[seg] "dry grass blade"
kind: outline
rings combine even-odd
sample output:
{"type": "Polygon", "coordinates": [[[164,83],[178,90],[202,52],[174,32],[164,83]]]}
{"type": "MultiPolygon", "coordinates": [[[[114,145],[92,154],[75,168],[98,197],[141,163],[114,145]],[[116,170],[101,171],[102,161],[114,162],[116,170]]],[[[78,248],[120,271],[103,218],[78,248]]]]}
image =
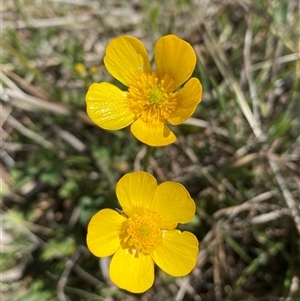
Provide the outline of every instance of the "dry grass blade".
{"type": "Polygon", "coordinates": [[[27,94],[21,91],[14,90],[6,88],[4,88],[4,92],[9,98],[9,102],[13,105],[23,109],[26,109],[31,111],[36,110],[44,110],[57,114],[68,116],[71,112],[70,108],[65,107],[61,104],[52,103],[44,100],[27,94]]]}
{"type": "Polygon", "coordinates": [[[11,116],[8,116],[7,118],[7,122],[14,128],[21,133],[27,137],[33,140],[38,144],[39,144],[44,147],[50,149],[54,149],[54,145],[39,135],[35,133],[36,132],[30,130],[21,123],[11,116]]]}
{"type": "Polygon", "coordinates": [[[296,62],[300,57],[300,53],[293,53],[288,55],[280,56],[273,59],[275,60],[269,60],[251,65],[250,67],[249,65],[249,71],[252,72],[262,69],[270,67],[274,64],[276,64],[278,65],[287,63],[292,62],[296,62]]]}
{"type": "Polygon", "coordinates": [[[204,24],[206,31],[203,35],[203,39],[206,46],[215,62],[227,85],[228,89],[235,93],[237,101],[245,117],[249,123],[258,141],[263,142],[266,138],[261,129],[247,102],[243,92],[240,87],[239,82],[235,79],[234,74],[230,65],[222,48],[218,43],[213,33],[209,27],[204,24]]]}
{"type": "Polygon", "coordinates": [[[244,47],[244,52],[245,72],[249,87],[250,91],[250,96],[252,100],[253,110],[253,114],[257,123],[261,126],[260,116],[259,101],[255,84],[251,72],[250,74],[251,58],[251,47],[253,36],[253,21],[254,17],[252,14],[248,16],[247,25],[247,30],[245,34],[244,47]]]}
{"type": "MultiPolygon", "coordinates": [[[[233,72],[224,52],[223,52],[210,28],[204,24],[207,32],[203,35],[203,39],[206,46],[209,50],[229,89],[231,89],[236,95],[238,104],[239,104],[255,135],[259,142],[263,142],[266,140],[266,136],[261,129],[259,124],[254,115],[251,111],[249,106],[239,85],[233,74],[233,72]]],[[[300,214],[297,209],[296,202],[292,196],[285,182],[283,177],[279,173],[278,165],[273,161],[269,160],[270,165],[275,175],[277,181],[281,189],[287,205],[291,210],[295,223],[300,235],[300,214]]]]}
{"type": "Polygon", "coordinates": [[[297,206],[297,201],[293,198],[291,193],[287,186],[286,182],[282,176],[279,171],[279,168],[277,163],[269,159],[269,163],[272,169],[276,179],[285,199],[287,205],[290,210],[294,220],[297,229],[300,236],[300,211],[299,202],[297,206]]]}
{"type": "Polygon", "coordinates": [[[229,136],[229,135],[228,131],[224,128],[216,127],[212,125],[208,122],[204,120],[201,120],[196,118],[190,117],[190,118],[186,120],[183,124],[190,125],[192,125],[203,128],[207,128],[211,129],[214,133],[227,137],[229,136]]]}
{"type": "Polygon", "coordinates": [[[219,220],[224,214],[228,217],[226,218],[232,219],[242,212],[247,210],[248,211],[252,209],[257,203],[262,202],[271,198],[277,194],[273,191],[269,191],[261,194],[239,205],[231,207],[221,209],[214,213],[214,216],[213,216],[215,220],[219,220]]]}
{"type": "Polygon", "coordinates": [[[287,208],[283,208],[279,210],[275,210],[265,214],[258,215],[251,219],[251,223],[254,224],[258,224],[265,223],[278,219],[284,215],[290,215],[290,210],[287,208]]]}

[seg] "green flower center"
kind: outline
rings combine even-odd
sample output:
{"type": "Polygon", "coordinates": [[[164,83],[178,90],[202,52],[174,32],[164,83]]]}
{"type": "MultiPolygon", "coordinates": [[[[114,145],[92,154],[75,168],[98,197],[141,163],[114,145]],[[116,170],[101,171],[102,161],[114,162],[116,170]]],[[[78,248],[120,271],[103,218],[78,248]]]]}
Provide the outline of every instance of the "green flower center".
{"type": "Polygon", "coordinates": [[[157,87],[155,87],[149,91],[148,95],[148,99],[150,104],[156,106],[160,104],[164,101],[165,95],[163,94],[165,94],[163,90],[157,87]]]}
{"type": "Polygon", "coordinates": [[[151,212],[146,212],[143,214],[135,214],[131,217],[124,221],[121,227],[120,235],[119,235],[122,248],[124,249],[128,249],[129,253],[134,254],[137,258],[140,253],[146,254],[150,254],[153,250],[162,244],[162,230],[158,227],[157,222],[157,215],[151,212]]]}

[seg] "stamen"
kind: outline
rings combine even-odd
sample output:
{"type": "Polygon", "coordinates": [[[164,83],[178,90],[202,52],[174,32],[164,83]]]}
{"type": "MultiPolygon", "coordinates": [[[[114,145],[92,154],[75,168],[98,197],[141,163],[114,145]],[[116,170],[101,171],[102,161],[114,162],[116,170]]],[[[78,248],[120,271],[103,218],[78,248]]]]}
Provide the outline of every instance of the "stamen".
{"type": "Polygon", "coordinates": [[[122,225],[119,237],[120,237],[120,242],[123,249],[127,249],[129,253],[134,254],[137,258],[140,253],[148,254],[156,248],[162,244],[162,231],[157,225],[158,216],[152,212],[148,211],[141,214],[135,214],[131,217],[124,221],[122,225]]]}
{"type": "Polygon", "coordinates": [[[163,123],[168,119],[172,112],[176,110],[177,104],[177,99],[176,95],[178,93],[171,90],[173,80],[169,77],[165,77],[159,81],[155,73],[142,73],[140,77],[133,86],[129,87],[129,92],[127,96],[128,103],[131,108],[136,115],[136,118],[141,118],[143,121],[154,125],[163,122],[163,123]]]}

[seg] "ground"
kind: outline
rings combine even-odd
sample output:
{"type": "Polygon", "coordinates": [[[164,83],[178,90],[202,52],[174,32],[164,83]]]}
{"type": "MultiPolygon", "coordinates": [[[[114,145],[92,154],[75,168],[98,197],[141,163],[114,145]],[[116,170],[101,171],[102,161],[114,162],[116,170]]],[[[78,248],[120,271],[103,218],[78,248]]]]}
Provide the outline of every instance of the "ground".
{"type": "Polygon", "coordinates": [[[236,300],[285,301],[300,300],[300,226],[299,193],[300,132],[299,79],[300,66],[299,53],[299,2],[295,0],[282,0],[193,1],[185,0],[159,1],[128,1],[8,0],[1,2],[1,140],[1,257],[0,261],[1,293],[4,301],[67,300],[198,300],[207,301],[236,300]],[[134,295],[115,287],[107,277],[109,259],[99,259],[93,256],[86,247],[86,229],[91,216],[101,209],[118,207],[115,191],[116,183],[124,173],[146,169],[161,182],[168,180],[182,183],[190,193],[197,206],[196,214],[191,223],[182,227],[196,234],[201,246],[196,267],[187,277],[174,279],[157,269],[155,285],[144,294],[134,295]],[[193,75],[201,80],[203,87],[203,98],[192,117],[184,124],[173,129],[178,137],[176,143],[152,151],[148,157],[145,145],[135,139],[128,128],[117,131],[106,131],[93,124],[86,115],[85,95],[89,86],[94,82],[108,81],[123,87],[109,75],[103,63],[105,48],[112,38],[125,34],[137,37],[145,44],[151,59],[156,39],[171,32],[193,45],[197,58],[197,65],[193,75]]]}

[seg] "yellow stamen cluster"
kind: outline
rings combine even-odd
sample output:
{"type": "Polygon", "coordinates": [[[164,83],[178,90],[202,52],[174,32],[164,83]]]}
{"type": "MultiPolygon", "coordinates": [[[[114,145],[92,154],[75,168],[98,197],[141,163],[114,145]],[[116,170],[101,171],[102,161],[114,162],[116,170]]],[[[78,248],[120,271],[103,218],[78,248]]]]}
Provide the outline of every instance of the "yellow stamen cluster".
{"type": "Polygon", "coordinates": [[[172,112],[176,110],[177,104],[177,100],[176,96],[177,92],[172,92],[172,88],[173,83],[172,79],[168,77],[164,77],[163,79],[159,80],[155,73],[142,73],[139,79],[135,83],[135,84],[129,87],[129,90],[127,95],[128,103],[132,110],[135,114],[136,118],[140,118],[146,122],[154,125],[161,122],[165,122],[171,114],[172,112]]]}
{"type": "Polygon", "coordinates": [[[148,254],[156,248],[162,244],[163,234],[162,230],[158,227],[156,222],[157,218],[152,212],[145,212],[142,214],[134,214],[129,218],[123,222],[119,236],[122,248],[127,249],[129,253],[134,254],[135,257],[138,257],[140,253],[148,254]]]}

